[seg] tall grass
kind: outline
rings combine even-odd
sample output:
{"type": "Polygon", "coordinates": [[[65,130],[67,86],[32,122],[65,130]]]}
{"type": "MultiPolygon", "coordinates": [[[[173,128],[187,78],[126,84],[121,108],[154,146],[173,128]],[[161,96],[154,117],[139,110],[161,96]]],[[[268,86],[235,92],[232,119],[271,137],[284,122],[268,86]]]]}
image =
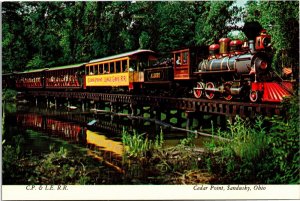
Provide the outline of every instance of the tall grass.
{"type": "Polygon", "coordinates": [[[164,144],[164,139],[162,130],[161,130],[159,135],[157,135],[154,142],[150,139],[149,141],[148,137],[145,137],[145,134],[138,134],[136,130],[133,130],[133,134],[132,135],[127,131],[123,127],[122,136],[122,141],[125,148],[125,152],[128,156],[133,157],[142,157],[146,156],[147,152],[151,150],[152,149],[157,149],[162,148],[163,142],[164,144]]]}
{"type": "Polygon", "coordinates": [[[299,142],[299,114],[298,97],[284,104],[284,108],[288,108],[286,116],[274,116],[270,118],[266,118],[258,117],[255,121],[244,120],[237,116],[234,123],[228,122],[228,129],[224,131],[217,130],[217,135],[231,140],[229,141],[212,141],[207,143],[207,147],[210,151],[210,155],[206,160],[207,168],[220,178],[219,183],[254,183],[277,184],[300,183],[300,167],[299,163],[300,159],[299,142]]]}
{"type": "Polygon", "coordinates": [[[217,135],[231,140],[230,142],[226,141],[221,141],[219,144],[225,152],[231,156],[235,156],[241,159],[251,160],[256,159],[262,154],[267,147],[267,138],[265,130],[262,125],[263,125],[263,121],[262,117],[258,117],[253,126],[249,123],[251,122],[241,119],[238,115],[237,117],[236,115],[234,123],[228,121],[228,130],[222,132],[219,130],[217,135]]]}
{"type": "Polygon", "coordinates": [[[268,147],[267,140],[266,132],[263,126],[263,118],[258,117],[254,124],[237,116],[236,115],[234,123],[228,121],[228,129],[225,131],[220,131],[220,128],[217,132],[217,135],[220,137],[229,139],[229,141],[217,141],[213,140],[207,144],[208,149],[213,153],[206,159],[207,169],[211,172],[217,175],[220,180],[217,182],[222,183],[231,183],[229,182],[247,183],[255,181],[257,170],[256,164],[264,154],[268,147]]]}

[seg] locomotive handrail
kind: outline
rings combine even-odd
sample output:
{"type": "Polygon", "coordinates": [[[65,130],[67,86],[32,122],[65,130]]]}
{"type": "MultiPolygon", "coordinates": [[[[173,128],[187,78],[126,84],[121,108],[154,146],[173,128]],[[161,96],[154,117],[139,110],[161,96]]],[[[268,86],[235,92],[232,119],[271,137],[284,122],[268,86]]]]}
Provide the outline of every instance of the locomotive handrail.
{"type": "Polygon", "coordinates": [[[221,73],[229,73],[236,72],[236,70],[229,70],[225,71],[204,71],[198,72],[194,72],[192,73],[196,75],[199,74],[206,74],[221,73]]]}
{"type": "Polygon", "coordinates": [[[165,69],[174,68],[171,66],[165,66],[161,67],[157,66],[159,67],[149,69],[145,68],[144,70],[146,71],[153,70],[161,69],[165,69]]]}

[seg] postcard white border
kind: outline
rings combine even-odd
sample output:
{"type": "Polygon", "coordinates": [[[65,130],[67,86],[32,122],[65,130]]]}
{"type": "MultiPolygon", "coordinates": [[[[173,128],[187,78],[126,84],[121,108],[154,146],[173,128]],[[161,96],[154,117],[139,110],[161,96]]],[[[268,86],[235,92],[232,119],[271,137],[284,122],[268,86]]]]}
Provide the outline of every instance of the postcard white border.
{"type": "MultiPolygon", "coordinates": [[[[249,185],[239,184],[240,187],[248,187],[252,190],[227,190],[228,185],[205,185],[200,184],[196,185],[107,185],[103,186],[95,185],[87,185],[83,186],[75,185],[67,185],[65,191],[60,186],[61,190],[57,190],[59,185],[37,185],[33,187],[32,185],[2,185],[2,199],[5,200],[68,200],[121,200],[170,200],[205,199],[261,199],[268,199],[266,200],[275,199],[287,199],[300,200],[300,185],[249,185]],[[213,190],[212,187],[222,187],[226,190],[213,190]],[[265,187],[265,190],[258,190],[257,186],[265,187]]],[[[230,187],[237,187],[238,184],[231,184],[230,187]]]]}

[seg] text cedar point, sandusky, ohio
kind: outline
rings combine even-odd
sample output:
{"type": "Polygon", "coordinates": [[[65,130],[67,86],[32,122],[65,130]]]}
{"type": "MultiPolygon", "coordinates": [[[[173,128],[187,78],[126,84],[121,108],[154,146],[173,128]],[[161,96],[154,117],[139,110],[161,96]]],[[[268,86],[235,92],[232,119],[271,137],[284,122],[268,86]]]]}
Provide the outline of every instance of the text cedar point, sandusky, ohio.
{"type": "Polygon", "coordinates": [[[256,190],[266,190],[266,187],[260,185],[256,185],[251,188],[250,186],[244,185],[229,185],[225,186],[221,185],[213,185],[209,186],[205,185],[201,185],[201,186],[196,185],[192,188],[195,190],[224,190],[222,191],[229,190],[242,190],[251,191],[251,189],[256,190]]]}

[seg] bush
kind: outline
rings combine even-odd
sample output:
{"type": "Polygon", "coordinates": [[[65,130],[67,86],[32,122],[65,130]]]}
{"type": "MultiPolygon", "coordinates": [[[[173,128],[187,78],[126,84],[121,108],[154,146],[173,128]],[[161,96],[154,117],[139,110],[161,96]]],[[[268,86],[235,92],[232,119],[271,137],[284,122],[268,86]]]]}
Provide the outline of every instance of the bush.
{"type": "Polygon", "coordinates": [[[285,103],[285,108],[289,108],[285,117],[275,116],[271,118],[264,118],[258,117],[253,125],[248,121],[236,116],[234,124],[229,122],[227,131],[219,131],[217,135],[230,139],[230,142],[209,142],[210,157],[207,161],[208,169],[221,177],[217,182],[229,183],[233,182],[244,183],[257,183],[276,184],[299,183],[299,127],[298,129],[299,115],[298,100],[297,98],[285,103]]]}
{"type": "Polygon", "coordinates": [[[15,101],[17,93],[17,91],[10,89],[3,89],[2,94],[2,100],[7,102],[11,102],[15,101]]]}
{"type": "Polygon", "coordinates": [[[300,160],[299,145],[299,101],[298,96],[288,101],[283,104],[283,107],[288,109],[286,117],[278,117],[278,116],[267,119],[272,125],[270,129],[268,145],[272,153],[272,155],[267,158],[269,163],[272,164],[274,171],[276,174],[274,178],[268,178],[270,183],[300,183],[299,172],[300,174],[300,168],[299,164],[300,160]]]}

